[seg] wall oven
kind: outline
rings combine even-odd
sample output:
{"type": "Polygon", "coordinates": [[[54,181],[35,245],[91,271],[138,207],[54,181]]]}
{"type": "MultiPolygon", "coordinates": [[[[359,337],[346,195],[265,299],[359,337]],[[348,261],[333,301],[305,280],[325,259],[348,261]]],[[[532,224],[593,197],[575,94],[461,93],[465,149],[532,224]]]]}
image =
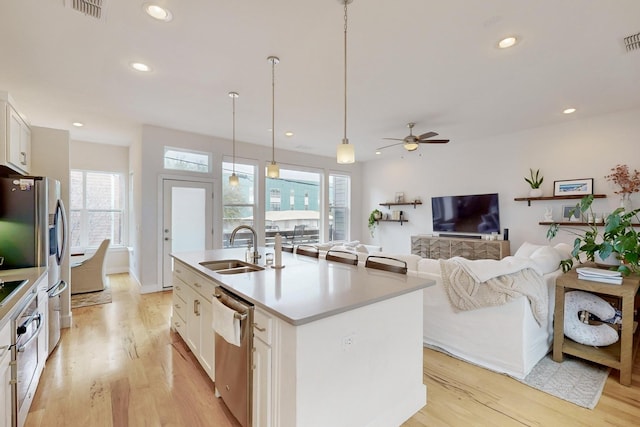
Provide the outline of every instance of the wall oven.
{"type": "Polygon", "coordinates": [[[14,425],[21,427],[24,423],[37,386],[38,372],[41,360],[45,360],[47,355],[42,353],[38,345],[38,337],[44,326],[44,314],[38,311],[38,301],[37,288],[34,292],[27,295],[21,309],[13,319],[13,343],[12,354],[14,362],[12,373],[13,393],[14,425]]]}

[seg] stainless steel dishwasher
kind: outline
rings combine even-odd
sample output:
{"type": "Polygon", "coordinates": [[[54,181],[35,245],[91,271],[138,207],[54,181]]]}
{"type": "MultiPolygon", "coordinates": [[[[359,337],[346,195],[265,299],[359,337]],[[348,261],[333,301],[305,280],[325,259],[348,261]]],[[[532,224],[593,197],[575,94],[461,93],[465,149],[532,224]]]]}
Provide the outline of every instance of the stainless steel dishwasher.
{"type": "MultiPolygon", "coordinates": [[[[223,289],[218,287],[214,295],[217,300],[212,303],[219,302],[228,308],[234,311],[233,318],[239,320],[240,337],[239,346],[230,343],[216,331],[215,336],[215,384],[216,396],[221,397],[230,411],[243,427],[250,427],[252,423],[252,365],[251,354],[253,338],[252,326],[254,309],[253,305],[237,296],[223,289]]],[[[214,318],[217,313],[214,308],[214,318]]],[[[214,325],[219,320],[214,319],[214,325]]]]}

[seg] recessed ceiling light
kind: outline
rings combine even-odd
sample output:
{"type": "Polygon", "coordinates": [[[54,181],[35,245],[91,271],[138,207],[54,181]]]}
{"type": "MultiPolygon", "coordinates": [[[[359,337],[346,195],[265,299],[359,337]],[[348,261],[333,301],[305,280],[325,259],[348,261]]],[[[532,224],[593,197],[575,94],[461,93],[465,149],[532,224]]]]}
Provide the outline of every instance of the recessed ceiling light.
{"type": "Polygon", "coordinates": [[[565,108],[567,109],[563,110],[563,114],[571,114],[575,112],[577,110],[574,108],[565,108]]]}
{"type": "Polygon", "coordinates": [[[169,10],[157,5],[149,3],[144,3],[144,9],[147,14],[153,18],[160,21],[167,22],[172,21],[172,15],[169,10]]]}
{"type": "Polygon", "coordinates": [[[130,64],[130,65],[134,70],[142,72],[148,72],[152,69],[149,66],[143,63],[138,62],[134,62],[130,64]]]}
{"type": "Polygon", "coordinates": [[[381,151],[380,150],[376,150],[375,154],[377,155],[381,155],[381,151]]]}
{"type": "Polygon", "coordinates": [[[510,48],[511,47],[518,43],[518,39],[514,36],[510,36],[503,39],[498,42],[498,47],[502,49],[510,48]]]}
{"type": "Polygon", "coordinates": [[[73,122],[72,125],[76,127],[83,127],[84,125],[84,123],[80,122],[73,122]]]}
{"type": "Polygon", "coordinates": [[[288,132],[285,132],[285,136],[290,137],[291,137],[295,134],[294,133],[290,131],[286,131],[288,132]]]}

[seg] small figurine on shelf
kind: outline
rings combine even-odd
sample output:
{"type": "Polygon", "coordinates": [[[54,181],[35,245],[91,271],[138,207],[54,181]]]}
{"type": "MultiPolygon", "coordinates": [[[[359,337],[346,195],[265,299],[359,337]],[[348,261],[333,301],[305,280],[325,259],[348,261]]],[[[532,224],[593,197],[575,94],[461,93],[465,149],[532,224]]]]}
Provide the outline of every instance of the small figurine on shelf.
{"type": "Polygon", "coordinates": [[[551,207],[547,207],[545,210],[544,217],[544,221],[549,222],[553,221],[553,210],[551,207]]]}

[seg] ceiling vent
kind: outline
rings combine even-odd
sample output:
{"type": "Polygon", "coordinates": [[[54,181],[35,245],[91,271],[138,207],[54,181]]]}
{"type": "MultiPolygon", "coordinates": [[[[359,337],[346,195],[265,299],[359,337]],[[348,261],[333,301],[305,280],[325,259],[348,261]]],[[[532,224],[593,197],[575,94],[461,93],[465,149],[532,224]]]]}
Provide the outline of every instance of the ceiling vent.
{"type": "Polygon", "coordinates": [[[624,38],[624,43],[627,51],[638,50],[640,50],[640,33],[637,33],[624,38]]]}
{"type": "Polygon", "coordinates": [[[105,12],[106,0],[64,0],[67,7],[84,14],[90,17],[103,21],[105,16],[105,12]]]}

